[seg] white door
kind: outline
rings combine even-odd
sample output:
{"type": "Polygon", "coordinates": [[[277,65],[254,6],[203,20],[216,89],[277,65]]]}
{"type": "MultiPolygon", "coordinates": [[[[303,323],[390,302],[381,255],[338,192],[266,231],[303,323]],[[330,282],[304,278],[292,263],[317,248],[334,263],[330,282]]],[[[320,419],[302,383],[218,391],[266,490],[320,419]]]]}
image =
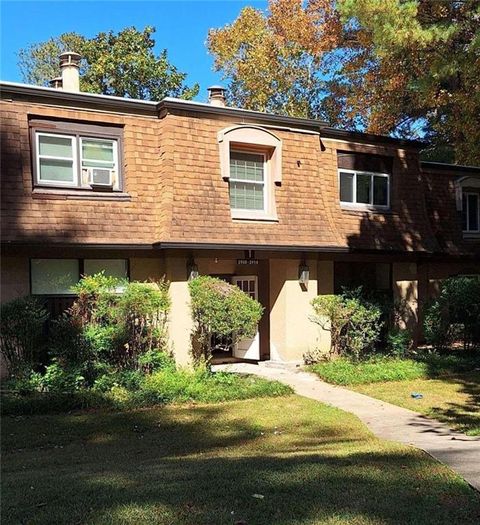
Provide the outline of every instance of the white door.
{"type": "MultiPolygon", "coordinates": [[[[258,330],[253,338],[246,338],[242,340],[234,347],[233,352],[234,357],[246,359],[260,360],[260,353],[259,334],[258,330]]],[[[257,276],[236,276],[232,278],[232,284],[236,285],[244,292],[254,299],[258,301],[258,285],[257,276]]]]}

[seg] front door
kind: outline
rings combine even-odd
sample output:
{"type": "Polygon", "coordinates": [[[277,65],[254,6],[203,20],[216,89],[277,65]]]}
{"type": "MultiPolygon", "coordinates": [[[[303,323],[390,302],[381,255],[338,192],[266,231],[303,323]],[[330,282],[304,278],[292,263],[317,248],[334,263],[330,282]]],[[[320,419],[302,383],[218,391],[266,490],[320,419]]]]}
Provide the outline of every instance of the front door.
{"type": "MultiPolygon", "coordinates": [[[[245,359],[260,360],[260,341],[258,328],[255,335],[253,338],[246,338],[241,340],[234,348],[233,353],[234,357],[245,359]]],[[[232,284],[237,285],[241,290],[249,295],[253,299],[258,300],[258,283],[257,276],[234,276],[232,279],[232,284]]]]}

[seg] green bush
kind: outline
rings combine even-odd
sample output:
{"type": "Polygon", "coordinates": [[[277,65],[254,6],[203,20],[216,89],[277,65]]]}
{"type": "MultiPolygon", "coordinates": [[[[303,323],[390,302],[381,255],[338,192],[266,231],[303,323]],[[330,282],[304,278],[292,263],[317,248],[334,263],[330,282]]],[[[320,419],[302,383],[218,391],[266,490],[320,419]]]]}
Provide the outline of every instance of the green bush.
{"type": "Polygon", "coordinates": [[[387,351],[392,355],[400,357],[407,355],[411,345],[412,338],[410,333],[407,329],[394,328],[388,332],[387,337],[387,351]]]}
{"type": "Polygon", "coordinates": [[[0,310],[0,350],[9,373],[11,374],[23,368],[29,369],[39,364],[41,355],[45,344],[44,325],[48,318],[48,314],[39,301],[33,297],[27,296],[2,304],[0,310]]]}
{"type": "Polygon", "coordinates": [[[165,280],[155,283],[132,282],[128,284],[119,299],[117,319],[118,324],[123,327],[126,339],[127,359],[125,366],[138,367],[140,355],[155,349],[165,349],[167,345],[167,319],[170,308],[169,285],[165,280]]]}
{"type": "Polygon", "coordinates": [[[202,359],[209,360],[212,348],[212,342],[214,338],[223,338],[229,341],[232,346],[245,337],[252,337],[255,333],[263,312],[263,308],[260,303],[250,297],[237,287],[219,279],[207,276],[201,276],[189,282],[191,301],[192,316],[195,324],[195,329],[193,349],[196,363],[202,359]]]}
{"type": "Polygon", "coordinates": [[[61,387],[44,392],[36,391],[21,395],[17,390],[2,395],[2,413],[19,415],[24,414],[51,413],[90,408],[126,409],[150,406],[158,404],[189,402],[194,401],[207,403],[250,398],[279,396],[291,394],[292,390],[283,384],[252,376],[243,376],[223,372],[211,373],[204,366],[194,370],[173,370],[167,367],[150,375],[146,375],[133,371],[101,376],[96,382],[94,388],[67,391],[61,387]]]}
{"type": "Polygon", "coordinates": [[[139,365],[142,371],[146,373],[151,373],[163,369],[167,369],[172,371],[176,371],[176,364],[173,356],[165,351],[163,351],[156,349],[149,350],[142,354],[139,358],[139,365]]]}
{"type": "Polygon", "coordinates": [[[462,342],[464,349],[471,349],[480,347],[480,277],[453,277],[442,281],[439,296],[433,300],[426,306],[424,316],[424,330],[426,341],[438,349],[449,347],[456,342],[462,342]]]}
{"type": "Polygon", "coordinates": [[[85,379],[80,368],[72,366],[68,367],[63,366],[55,360],[51,364],[47,366],[45,372],[41,378],[41,386],[44,391],[55,393],[71,393],[80,390],[84,385],[85,379]]]}
{"type": "Polygon", "coordinates": [[[166,349],[167,337],[166,325],[170,302],[167,282],[129,282],[117,280],[101,274],[85,277],[73,288],[78,297],[70,311],[72,324],[80,326],[85,340],[94,359],[120,369],[137,369],[141,366],[139,362],[141,356],[147,352],[166,349]]]}
{"type": "Polygon", "coordinates": [[[62,362],[78,365],[89,359],[91,349],[88,341],[85,337],[84,330],[80,323],[76,322],[67,312],[51,321],[50,325],[48,346],[50,356],[62,362]]]}
{"type": "Polygon", "coordinates": [[[377,305],[367,302],[359,297],[344,295],[319,295],[311,301],[315,313],[310,319],[327,331],[331,331],[331,355],[350,354],[357,358],[372,350],[379,337],[382,326],[381,318],[382,314],[381,310],[377,305]]]}

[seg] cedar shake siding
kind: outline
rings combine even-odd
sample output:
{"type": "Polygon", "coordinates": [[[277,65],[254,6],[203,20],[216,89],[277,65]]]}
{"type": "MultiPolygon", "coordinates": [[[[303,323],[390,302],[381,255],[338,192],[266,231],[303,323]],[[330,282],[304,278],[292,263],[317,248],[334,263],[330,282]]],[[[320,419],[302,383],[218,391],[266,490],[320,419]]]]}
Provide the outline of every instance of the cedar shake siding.
{"type": "Polygon", "coordinates": [[[4,243],[85,244],[158,246],[200,244],[239,246],[292,246],[323,251],[428,254],[444,253],[454,255],[478,249],[478,241],[464,243],[459,215],[456,209],[452,173],[420,169],[419,143],[329,129],[324,123],[168,99],[159,103],[137,101],[81,93],[71,94],[53,89],[5,84],[1,101],[2,207],[2,239],[4,243]],[[121,131],[120,166],[122,185],[120,192],[62,190],[34,186],[32,168],[32,135],[28,126],[37,120],[50,121],[60,130],[62,123],[113,127],[121,131]],[[219,131],[245,124],[262,127],[281,141],[281,180],[271,181],[271,192],[276,215],[267,220],[232,219],[229,197],[229,183],[221,176],[219,131]],[[338,167],[354,167],[364,170],[370,167],[371,172],[377,169],[390,172],[390,206],[386,209],[365,209],[340,203],[338,167]]]}

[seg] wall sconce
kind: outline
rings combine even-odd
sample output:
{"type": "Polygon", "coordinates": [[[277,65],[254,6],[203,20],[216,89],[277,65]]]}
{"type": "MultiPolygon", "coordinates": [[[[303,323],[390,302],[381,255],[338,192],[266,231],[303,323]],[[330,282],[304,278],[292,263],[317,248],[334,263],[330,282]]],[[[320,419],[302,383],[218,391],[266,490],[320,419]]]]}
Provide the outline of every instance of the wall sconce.
{"type": "Polygon", "coordinates": [[[199,276],[199,274],[198,267],[193,258],[194,257],[190,257],[187,262],[187,278],[189,281],[194,279],[199,276]]]}
{"type": "Polygon", "coordinates": [[[309,277],[309,268],[304,259],[300,263],[299,267],[298,278],[299,282],[302,287],[308,287],[309,277]]]}

